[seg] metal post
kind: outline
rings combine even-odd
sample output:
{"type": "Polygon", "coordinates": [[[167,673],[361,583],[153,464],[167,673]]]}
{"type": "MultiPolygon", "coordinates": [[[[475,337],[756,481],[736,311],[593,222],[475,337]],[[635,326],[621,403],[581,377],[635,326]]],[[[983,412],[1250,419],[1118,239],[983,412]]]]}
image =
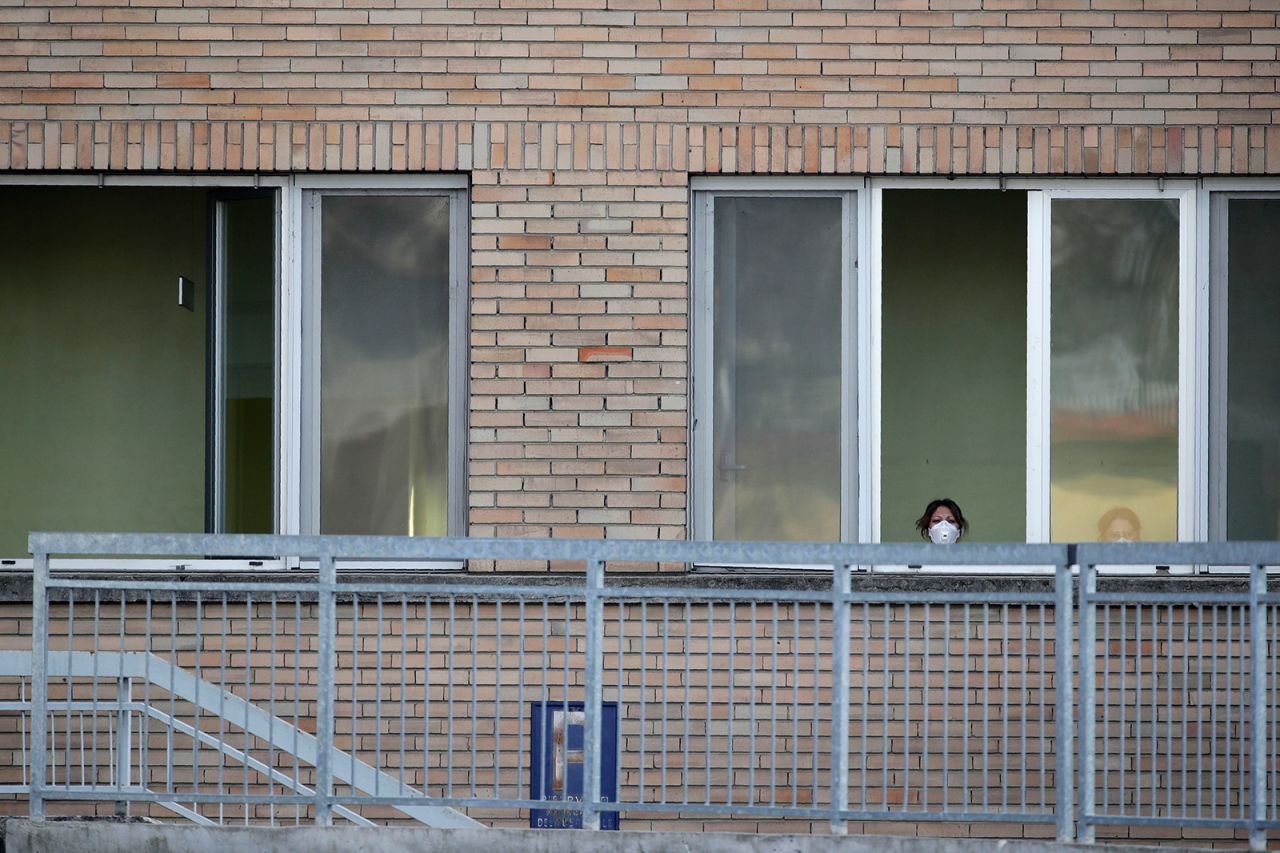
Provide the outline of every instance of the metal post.
{"type": "Polygon", "coordinates": [[[585,656],[584,784],[582,808],[583,829],[598,830],[600,826],[599,804],[601,787],[602,696],[603,644],[603,562],[597,559],[587,560],[585,656]]]}
{"type": "Polygon", "coordinates": [[[46,781],[47,741],[48,659],[48,608],[47,585],[49,565],[48,552],[34,552],[33,569],[32,682],[29,817],[35,821],[42,821],[45,816],[44,792],[46,781]]]}
{"type": "MultiPolygon", "coordinates": [[[[1074,842],[1073,759],[1074,710],[1072,682],[1072,645],[1073,597],[1071,565],[1066,561],[1055,566],[1056,608],[1055,618],[1056,718],[1056,835],[1058,843],[1074,842]]],[[[1092,656],[1092,646],[1085,643],[1082,625],[1080,655],[1081,663],[1081,693],[1088,693],[1092,688],[1091,679],[1086,680],[1084,661],[1092,656]]]]}
{"type": "MultiPolygon", "coordinates": [[[[132,722],[131,703],[131,678],[119,677],[116,684],[116,704],[117,710],[116,733],[116,777],[115,782],[117,790],[122,793],[130,788],[132,783],[131,761],[132,741],[131,732],[132,722]]],[[[116,816],[121,817],[129,817],[129,801],[123,798],[116,801],[116,816]]]]}
{"type": "Polygon", "coordinates": [[[1267,845],[1267,832],[1265,827],[1267,800],[1267,712],[1268,708],[1267,679],[1267,605],[1260,600],[1267,592],[1266,566],[1254,563],[1251,567],[1251,578],[1249,600],[1251,636],[1250,640],[1251,656],[1250,691],[1251,718],[1250,725],[1250,756],[1251,814],[1249,844],[1251,851],[1264,851],[1267,845]]]}
{"type": "Polygon", "coordinates": [[[848,808],[849,692],[851,565],[833,565],[832,600],[833,651],[832,656],[832,751],[831,772],[832,776],[830,829],[833,835],[846,835],[848,830],[847,822],[842,815],[848,808]]]}
{"type": "MultiPolygon", "coordinates": [[[[1079,717],[1080,732],[1079,745],[1079,825],[1076,839],[1081,843],[1095,843],[1096,828],[1091,822],[1095,809],[1095,781],[1096,645],[1096,605],[1093,600],[1097,581],[1096,566],[1083,564],[1079,566],[1080,590],[1078,608],[1080,625],[1079,680],[1080,688],[1079,717]]],[[[1059,780],[1059,788],[1071,786],[1070,777],[1059,780]]]]}
{"type": "MultiPolygon", "coordinates": [[[[332,554],[322,554],[319,558],[319,575],[317,587],[319,613],[318,618],[319,648],[316,723],[317,749],[315,799],[315,820],[317,825],[331,826],[332,767],[334,708],[333,686],[335,665],[336,606],[336,575],[335,562],[332,554]]],[[[353,745],[352,756],[356,752],[353,745]]]]}

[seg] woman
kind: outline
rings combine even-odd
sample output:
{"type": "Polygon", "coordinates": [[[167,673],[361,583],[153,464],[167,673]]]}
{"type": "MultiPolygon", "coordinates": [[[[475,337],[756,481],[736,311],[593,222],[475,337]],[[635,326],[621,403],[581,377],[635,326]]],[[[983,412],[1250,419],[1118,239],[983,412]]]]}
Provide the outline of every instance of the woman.
{"type": "Polygon", "coordinates": [[[930,502],[922,516],[917,520],[916,525],[922,537],[930,540],[935,544],[954,544],[968,531],[968,525],[958,505],[950,498],[941,498],[930,502]]]}
{"type": "Polygon", "coordinates": [[[1097,523],[1099,542],[1136,542],[1141,541],[1141,533],[1142,527],[1140,519],[1134,511],[1126,507],[1118,506],[1109,510],[1100,517],[1097,523]]]}

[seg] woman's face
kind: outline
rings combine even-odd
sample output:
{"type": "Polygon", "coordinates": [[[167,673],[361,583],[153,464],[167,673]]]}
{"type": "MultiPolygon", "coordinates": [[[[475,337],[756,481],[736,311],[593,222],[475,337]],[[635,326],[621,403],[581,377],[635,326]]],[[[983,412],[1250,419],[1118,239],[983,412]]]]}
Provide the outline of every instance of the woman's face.
{"type": "Polygon", "coordinates": [[[1103,534],[1103,541],[1110,542],[1135,542],[1139,540],[1139,532],[1129,519],[1119,516],[1109,523],[1103,534]]]}
{"type": "Polygon", "coordinates": [[[931,527],[942,521],[947,521],[958,527],[956,519],[951,509],[944,505],[941,505],[934,510],[929,519],[928,526],[931,527]]]}

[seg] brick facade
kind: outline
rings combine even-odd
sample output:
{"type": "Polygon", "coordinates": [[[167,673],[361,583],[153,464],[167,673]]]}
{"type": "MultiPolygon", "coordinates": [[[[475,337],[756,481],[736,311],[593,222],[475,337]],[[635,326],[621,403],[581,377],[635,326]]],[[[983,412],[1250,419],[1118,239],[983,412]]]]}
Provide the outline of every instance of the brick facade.
{"type": "Polygon", "coordinates": [[[1236,0],[1058,0],[1043,3],[909,0],[570,0],[396,3],[374,0],[326,7],[92,3],[29,5],[0,9],[0,171],[464,173],[472,180],[469,519],[472,535],[680,538],[686,536],[689,178],[695,174],[958,175],[1280,175],[1278,18],[1274,5],[1236,0]]]}

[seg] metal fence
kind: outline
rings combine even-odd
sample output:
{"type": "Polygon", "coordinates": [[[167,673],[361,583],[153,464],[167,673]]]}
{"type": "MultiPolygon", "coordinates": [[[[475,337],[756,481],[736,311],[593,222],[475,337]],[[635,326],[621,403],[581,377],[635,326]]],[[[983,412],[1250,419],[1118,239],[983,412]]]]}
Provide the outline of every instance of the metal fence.
{"type": "Polygon", "coordinates": [[[1091,840],[1100,825],[1244,828],[1256,848],[1277,824],[1277,700],[1278,596],[1267,592],[1264,566],[1280,562],[1280,545],[1240,546],[876,545],[409,539],[350,537],[36,535],[31,538],[35,570],[29,711],[19,726],[30,741],[30,815],[66,802],[134,803],[209,822],[349,821],[362,824],[405,818],[451,827],[512,817],[545,825],[609,823],[616,816],[732,817],[824,823],[839,834],[853,821],[1046,823],[1061,840],[1091,840]],[[63,576],[49,571],[50,554],[310,559],[317,572],[220,581],[63,576]],[[1052,583],[1023,584],[1024,590],[878,591],[854,587],[858,567],[920,564],[1017,567],[1052,572],[1052,583]],[[335,560],[543,561],[559,571],[518,584],[472,576],[443,577],[431,583],[343,578],[335,560]],[[1188,586],[1158,594],[1107,591],[1096,565],[1252,565],[1248,591],[1204,595],[1188,586]],[[694,563],[831,566],[828,585],[783,590],[635,575],[621,570],[694,563]],[[1078,611],[1072,564],[1080,564],[1078,611]]]}

